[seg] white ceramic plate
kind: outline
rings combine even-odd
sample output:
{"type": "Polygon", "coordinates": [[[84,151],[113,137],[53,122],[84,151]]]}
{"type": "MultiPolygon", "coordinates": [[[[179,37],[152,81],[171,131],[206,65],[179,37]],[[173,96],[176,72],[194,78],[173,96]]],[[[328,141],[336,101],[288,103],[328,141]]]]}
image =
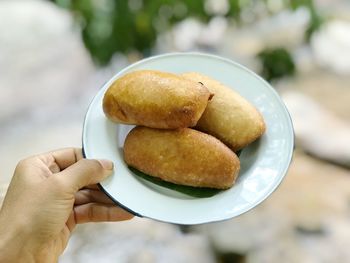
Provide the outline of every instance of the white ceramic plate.
{"type": "Polygon", "coordinates": [[[239,215],[255,207],[270,195],[278,186],[286,173],[292,157],[294,142],[292,122],[285,106],[273,88],[261,78],[246,68],[227,59],[211,55],[196,53],[173,53],[148,58],[131,65],[121,71],[105,84],[95,97],[90,105],[86,115],[83,131],[83,147],[86,158],[106,158],[114,161],[115,171],[113,175],[101,183],[101,188],[118,204],[137,215],[171,223],[191,225],[228,219],[239,215]],[[241,169],[237,182],[231,189],[219,192],[213,196],[205,198],[197,198],[180,193],[149,182],[132,173],[123,160],[123,149],[124,139],[133,126],[115,124],[108,120],[103,113],[102,106],[103,95],[112,82],[124,74],[133,70],[152,69],[177,73],[195,71],[209,76],[233,88],[259,109],[265,119],[267,131],[260,139],[244,149],[240,155],[241,169]]]}

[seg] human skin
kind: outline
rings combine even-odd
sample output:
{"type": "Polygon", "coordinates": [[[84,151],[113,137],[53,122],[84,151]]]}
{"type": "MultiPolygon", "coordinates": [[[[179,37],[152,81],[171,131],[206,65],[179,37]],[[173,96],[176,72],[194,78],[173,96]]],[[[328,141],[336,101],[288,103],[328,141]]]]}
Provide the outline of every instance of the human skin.
{"type": "Polygon", "coordinates": [[[133,216],[116,205],[105,195],[99,190],[96,184],[110,175],[113,169],[113,162],[106,160],[92,160],[84,159],[80,149],[72,148],[67,148],[27,158],[18,163],[0,211],[0,262],[15,263],[28,262],[43,262],[47,263],[56,262],[66,246],[73,230],[77,224],[92,222],[113,221],[130,220],[133,216]]]}

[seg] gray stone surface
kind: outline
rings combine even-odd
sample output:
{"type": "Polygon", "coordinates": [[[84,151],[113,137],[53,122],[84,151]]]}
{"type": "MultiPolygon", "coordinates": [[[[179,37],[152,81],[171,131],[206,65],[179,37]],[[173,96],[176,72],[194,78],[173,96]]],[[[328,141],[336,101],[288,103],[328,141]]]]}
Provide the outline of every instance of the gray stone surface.
{"type": "Polygon", "coordinates": [[[290,113],[293,120],[293,124],[297,140],[297,144],[301,146],[304,150],[313,155],[340,165],[350,167],[350,122],[347,122],[322,106],[315,101],[299,92],[290,91],[283,94],[283,98],[290,113]]]}
{"type": "Polygon", "coordinates": [[[90,102],[105,81],[128,63],[125,57],[116,57],[115,62],[105,69],[96,69],[82,43],[79,31],[74,25],[71,15],[66,11],[59,8],[51,2],[35,0],[27,1],[0,1],[0,8],[0,40],[0,108],[0,162],[2,169],[0,177],[0,184],[5,184],[9,181],[16,163],[21,159],[29,155],[67,146],[81,147],[81,135],[84,116],[90,102]]]}
{"type": "MultiPolygon", "coordinates": [[[[267,45],[284,44],[293,38],[289,45],[296,60],[299,72],[296,78],[283,80],[274,84],[289,106],[295,123],[298,146],[288,175],[277,191],[267,200],[255,209],[237,218],[223,222],[193,227],[189,234],[183,234],[176,226],[145,219],[134,219],[129,222],[101,224],[88,224],[77,227],[67,249],[60,261],[64,263],[75,262],[181,262],[215,262],[214,253],[232,253],[243,255],[248,263],[263,262],[350,262],[348,245],[350,238],[350,170],[305,155],[305,150],[313,155],[338,163],[347,163],[350,112],[349,103],[350,97],[349,78],[346,74],[340,75],[329,69],[335,63],[320,63],[314,56],[314,47],[302,44],[300,31],[305,30],[305,14],[300,12],[283,12],[285,23],[270,27],[279,17],[264,20],[262,24],[240,29],[225,24],[220,18],[208,27],[199,26],[202,33],[190,43],[196,49],[196,43],[206,50],[211,50],[221,55],[233,58],[255,70],[260,67],[253,55],[267,45]],[[256,35],[260,28],[270,36],[290,28],[291,35],[286,32],[266,40],[262,39],[264,34],[256,35]],[[200,35],[211,30],[217,31],[211,43],[200,35]]],[[[0,98],[1,109],[0,114],[0,204],[15,166],[19,159],[32,154],[66,146],[81,146],[81,132],[84,115],[90,101],[102,84],[131,60],[121,55],[114,58],[112,64],[104,69],[96,69],[85,49],[69,13],[58,8],[48,1],[17,1],[0,1],[0,98]]],[[[348,1],[317,0],[317,5],[329,15],[341,13],[341,18],[349,18],[348,1]]],[[[159,42],[158,52],[173,51],[175,46],[167,35],[161,37],[168,38],[169,42],[159,42]]]]}
{"type": "Polygon", "coordinates": [[[197,234],[182,234],[176,226],[146,219],[135,218],[128,222],[80,225],[70,241],[70,245],[59,262],[66,263],[77,263],[81,262],[88,263],[94,263],[98,262],[109,263],[115,262],[128,263],[188,263],[197,262],[210,263],[215,262],[212,251],[206,238],[197,234]]]}
{"type": "Polygon", "coordinates": [[[348,202],[350,195],[350,174],[349,170],[330,165],[314,159],[297,150],[288,174],[280,187],[269,198],[256,208],[239,217],[228,221],[193,227],[192,231],[207,236],[215,249],[223,253],[233,252],[246,255],[246,262],[334,262],[346,262],[350,259],[350,255],[347,245],[350,238],[350,225],[348,219],[350,208],[348,202]]]}

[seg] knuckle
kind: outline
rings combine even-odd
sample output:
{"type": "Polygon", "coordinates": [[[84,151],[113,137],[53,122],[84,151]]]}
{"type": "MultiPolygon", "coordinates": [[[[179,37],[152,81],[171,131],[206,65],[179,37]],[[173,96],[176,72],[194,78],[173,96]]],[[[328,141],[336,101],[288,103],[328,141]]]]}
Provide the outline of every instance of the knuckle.
{"type": "Polygon", "coordinates": [[[28,159],[21,159],[17,164],[14,171],[14,175],[19,178],[23,178],[26,177],[27,173],[27,169],[30,163],[30,160],[28,159]]]}
{"type": "Polygon", "coordinates": [[[16,168],[17,170],[25,168],[28,164],[28,159],[21,159],[17,164],[16,168]]]}

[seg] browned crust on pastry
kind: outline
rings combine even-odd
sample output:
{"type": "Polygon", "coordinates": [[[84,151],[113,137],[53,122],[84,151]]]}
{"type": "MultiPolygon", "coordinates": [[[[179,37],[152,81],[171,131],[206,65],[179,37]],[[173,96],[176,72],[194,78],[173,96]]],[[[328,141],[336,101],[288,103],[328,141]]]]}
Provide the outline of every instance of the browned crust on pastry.
{"type": "Polygon", "coordinates": [[[114,122],[139,125],[155,128],[170,129],[189,127],[194,127],[204,111],[207,104],[212,95],[205,86],[197,82],[186,79],[175,74],[152,70],[141,70],[126,74],[118,79],[109,87],[104,96],[103,103],[103,110],[107,117],[114,122]]]}
{"type": "Polygon", "coordinates": [[[169,182],[196,187],[206,187],[222,189],[230,188],[234,183],[240,170],[240,163],[238,157],[226,146],[214,137],[204,133],[188,128],[173,130],[166,130],[154,129],[143,127],[135,127],[128,135],[125,141],[124,148],[124,159],[127,164],[145,173],[169,182]]]}
{"type": "Polygon", "coordinates": [[[213,98],[208,104],[203,114],[197,124],[195,128],[212,135],[223,142],[234,151],[237,151],[251,143],[261,136],[266,131],[266,126],[263,118],[260,112],[248,101],[236,92],[219,82],[207,76],[194,72],[182,74],[183,77],[196,81],[202,82],[209,90],[216,95],[213,98]]]}

